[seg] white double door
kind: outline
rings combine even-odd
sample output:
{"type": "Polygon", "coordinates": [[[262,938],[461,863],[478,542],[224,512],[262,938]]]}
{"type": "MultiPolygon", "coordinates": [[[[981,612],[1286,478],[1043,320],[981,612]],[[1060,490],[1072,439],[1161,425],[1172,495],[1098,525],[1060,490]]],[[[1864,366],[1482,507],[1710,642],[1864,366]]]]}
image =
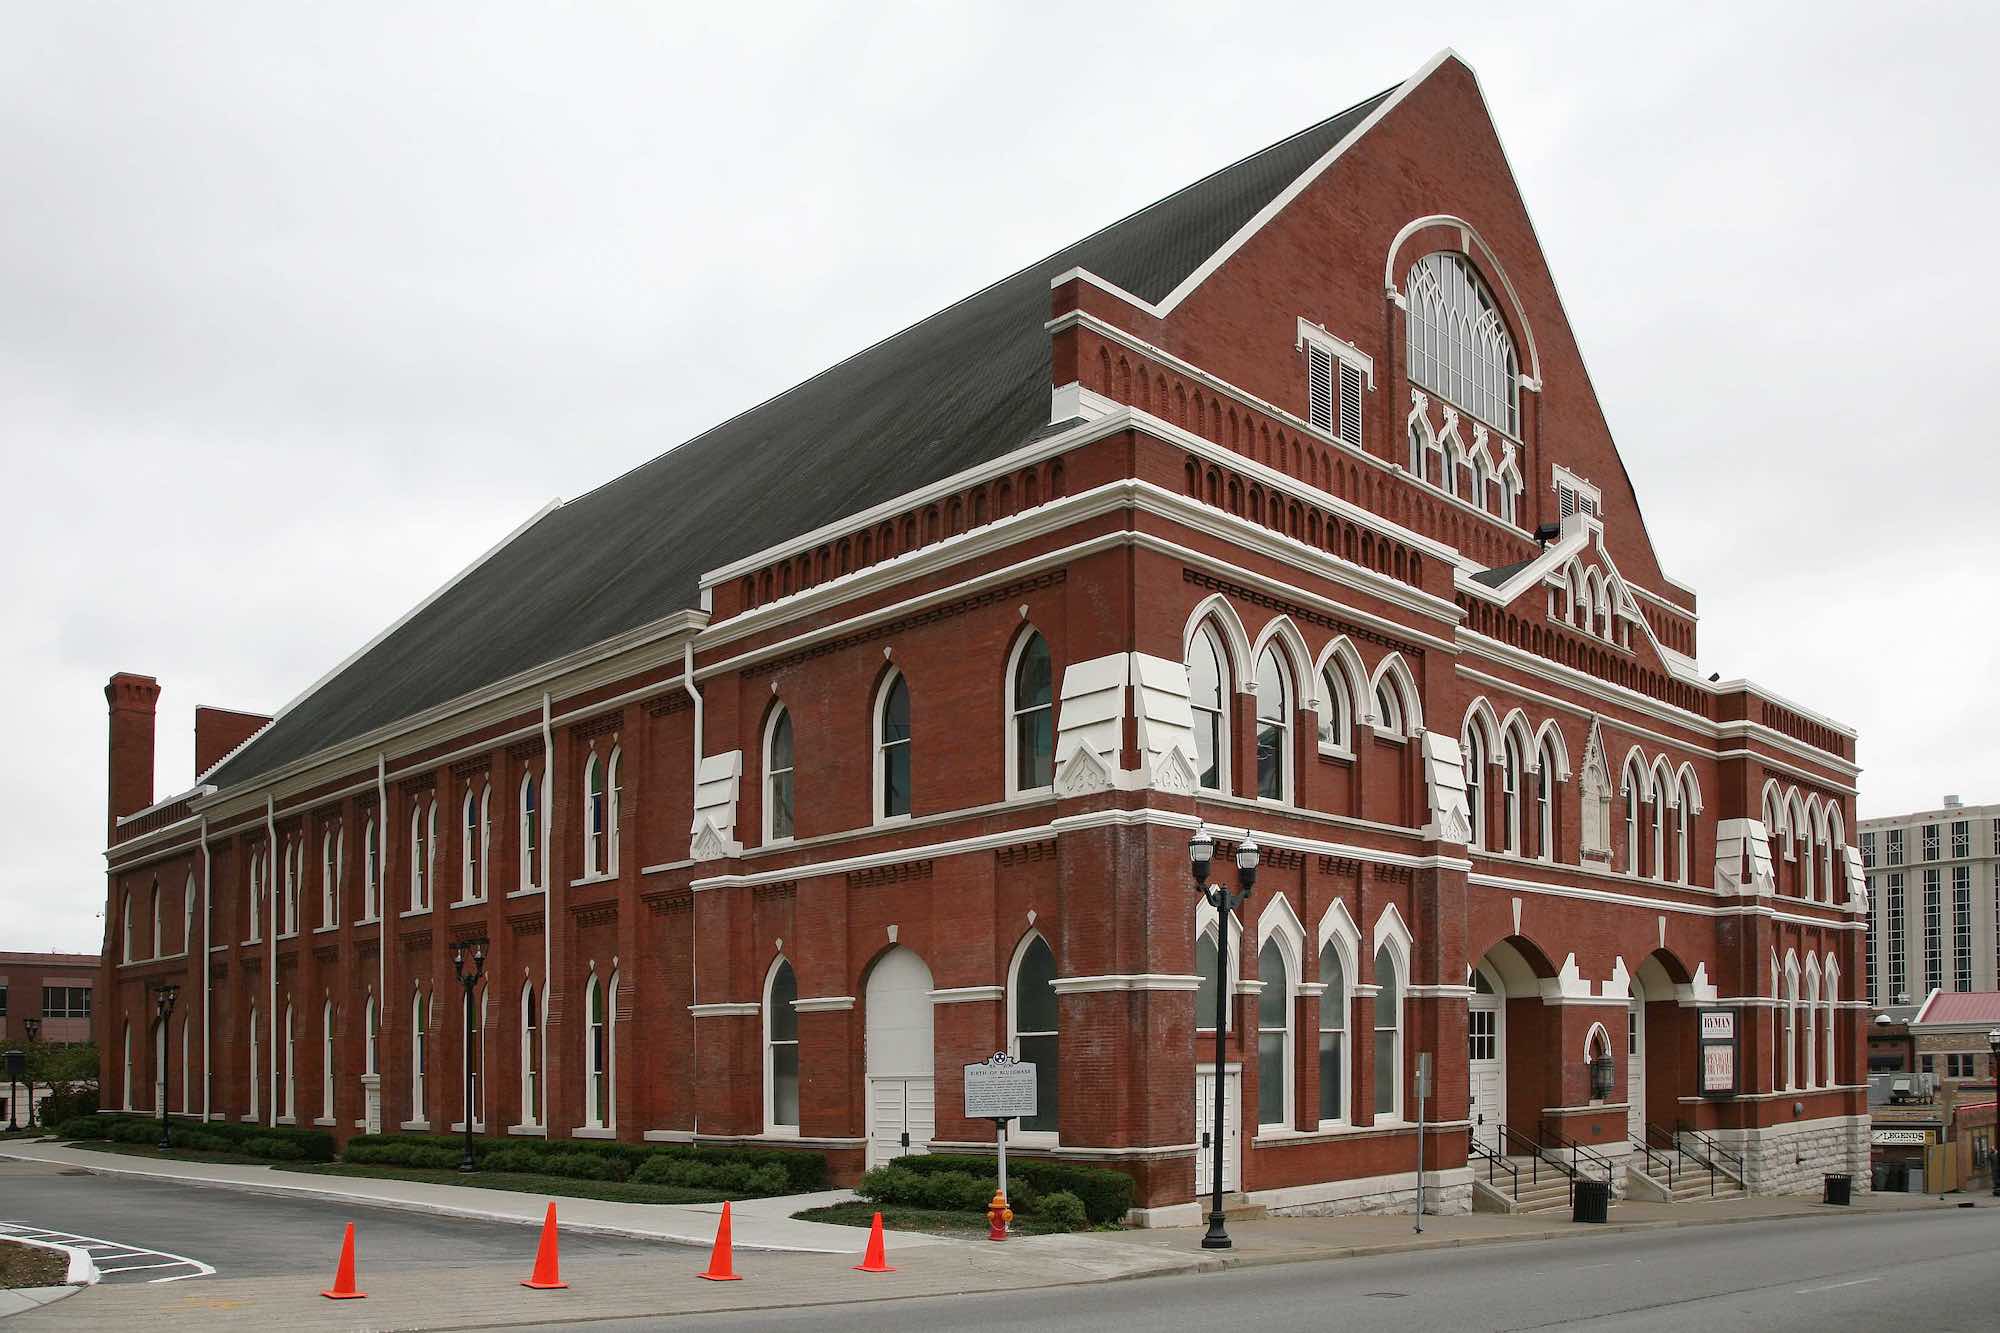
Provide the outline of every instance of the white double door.
{"type": "Polygon", "coordinates": [[[1646,1142],[1646,1057],[1645,1052],[1646,1002],[1635,981],[1628,1016],[1627,1044],[1628,1050],[1627,1090],[1628,1104],[1628,1137],[1635,1143],[1646,1142]]]}
{"type": "Polygon", "coordinates": [[[1500,1142],[1499,1129],[1505,1119],[1506,1082],[1504,1036],[1504,998],[1476,982],[1477,989],[1468,1001],[1468,1058],[1471,1130],[1476,1142],[1505,1154],[1507,1146],[1500,1142]]]}
{"type": "MultiPolygon", "coordinates": [[[[1214,1067],[1197,1065],[1195,1085],[1195,1140],[1199,1147],[1196,1158],[1196,1193],[1198,1198],[1210,1194],[1213,1189],[1213,1143],[1216,1081],[1214,1067]]],[[[1240,1189],[1241,1113],[1241,1080],[1239,1067],[1227,1067],[1225,1071],[1222,1187],[1225,1193],[1240,1189]]]]}
{"type": "Polygon", "coordinates": [[[870,971],[864,998],[867,1081],[868,1166],[877,1166],[909,1153],[928,1153],[935,1126],[933,1031],[931,1000],[932,979],[928,968],[913,951],[898,946],[881,957],[870,971]]]}

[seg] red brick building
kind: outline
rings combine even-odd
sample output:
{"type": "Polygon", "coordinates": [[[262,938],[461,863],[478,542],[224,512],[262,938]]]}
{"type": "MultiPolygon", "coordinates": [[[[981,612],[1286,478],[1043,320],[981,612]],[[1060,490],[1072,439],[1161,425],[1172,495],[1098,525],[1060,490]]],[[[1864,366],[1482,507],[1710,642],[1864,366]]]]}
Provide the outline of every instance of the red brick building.
{"type": "Polygon", "coordinates": [[[1446,1208],[1466,1208],[1479,1155],[1583,1144],[1621,1170],[1636,1144],[1698,1130],[1743,1157],[1752,1189],[1798,1189],[1867,1160],[1859,940],[1866,900],[1852,849],[1854,733],[1801,705],[1697,667],[1695,594],[1663,572],[1472,70],[1446,54],[1405,82],[1089,236],[577,500],[547,508],[268,723],[212,712],[194,789],[155,803],[149,785],[154,683],[112,680],[110,913],[140,945],[107,951],[107,1049],[150,1024],[148,986],[182,986],[164,1052],[173,1109],[233,1118],[442,1129],[462,1118],[455,946],[487,940],[473,1120],[491,1134],[793,1142],[824,1149],[845,1177],[898,1152],[986,1147],[991,1127],[962,1118],[960,1066],[1006,1047],[1039,1065],[1043,1114],[1022,1133],[1032,1150],[1132,1171],[1148,1218],[1191,1217],[1212,1065],[1213,923],[1189,889],[1193,828],[1263,846],[1261,879],[1231,934],[1228,1186],[1292,1211],[1406,1207],[1415,1169],[1415,1059],[1435,1055],[1428,1171],[1446,1208]],[[1589,1059],[1607,1057],[1612,1086],[1594,1093],[1589,1059]]]}

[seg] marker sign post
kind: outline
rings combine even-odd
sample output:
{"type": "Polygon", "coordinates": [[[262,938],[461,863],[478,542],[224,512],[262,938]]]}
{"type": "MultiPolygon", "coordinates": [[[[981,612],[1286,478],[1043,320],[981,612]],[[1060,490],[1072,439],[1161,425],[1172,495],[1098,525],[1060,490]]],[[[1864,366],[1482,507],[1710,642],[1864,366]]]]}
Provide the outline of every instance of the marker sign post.
{"type": "Polygon", "coordinates": [[[997,1052],[986,1061],[963,1066],[965,1117],[969,1119],[989,1119],[995,1122],[998,1157],[998,1189],[1004,1201],[1007,1190],[1006,1157],[1007,1120],[1034,1117],[1038,1113],[1036,1065],[1022,1062],[1002,1052],[997,1052]]]}

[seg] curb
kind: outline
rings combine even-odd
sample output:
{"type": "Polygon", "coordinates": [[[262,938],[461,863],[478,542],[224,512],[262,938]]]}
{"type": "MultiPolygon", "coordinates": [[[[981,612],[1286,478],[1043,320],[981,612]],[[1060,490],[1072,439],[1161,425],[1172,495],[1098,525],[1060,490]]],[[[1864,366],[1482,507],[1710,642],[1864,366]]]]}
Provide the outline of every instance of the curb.
{"type": "MultiPolygon", "coordinates": [[[[541,1218],[514,1216],[451,1203],[362,1196],[324,1188],[278,1181],[258,1182],[223,1180],[105,1164],[58,1161],[0,1150],[0,1159],[24,1161],[101,1174],[167,1181],[179,1184],[285,1197],[299,1197],[408,1212],[534,1227],[542,1226],[541,1218]]],[[[712,1243],[713,1235],[697,1236],[601,1224],[563,1222],[564,1232],[679,1245],[694,1249],[707,1249],[712,1243]]],[[[734,1243],[736,1249],[759,1252],[828,1255],[848,1254],[851,1247],[816,1247],[752,1242],[738,1239],[734,1243]]]]}

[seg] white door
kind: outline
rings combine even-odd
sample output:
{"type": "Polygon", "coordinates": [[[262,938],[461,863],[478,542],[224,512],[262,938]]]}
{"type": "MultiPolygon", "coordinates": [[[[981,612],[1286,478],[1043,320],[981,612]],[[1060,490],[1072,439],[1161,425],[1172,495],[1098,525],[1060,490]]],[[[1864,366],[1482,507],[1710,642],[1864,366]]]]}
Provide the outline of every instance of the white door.
{"type": "Polygon", "coordinates": [[[905,1154],[926,1152],[935,1129],[933,1031],[930,991],[933,987],[930,970],[913,951],[898,946],[882,956],[871,970],[864,997],[867,1082],[868,1166],[876,1166],[905,1154]]]}
{"type": "MultiPolygon", "coordinates": [[[[1209,1195],[1213,1188],[1212,1179],[1215,1077],[1211,1066],[1197,1066],[1195,1087],[1196,1167],[1196,1193],[1198,1197],[1209,1195]]],[[[1222,1186],[1225,1193],[1239,1190],[1240,1127],[1241,1123],[1241,1086],[1240,1069],[1228,1066],[1226,1073],[1224,1114],[1225,1118],[1222,1186]]]]}
{"type": "Polygon", "coordinates": [[[1505,1153],[1498,1134],[1505,1117],[1504,1002],[1485,969],[1474,969],[1472,977],[1474,992],[1468,1003],[1468,1055],[1472,1132],[1477,1142],[1505,1153]]]}
{"type": "Polygon", "coordinates": [[[1628,1137],[1635,1142],[1644,1143],[1646,1122],[1645,1061],[1645,1002],[1635,983],[1628,1012],[1627,1053],[1628,1137]]]}

